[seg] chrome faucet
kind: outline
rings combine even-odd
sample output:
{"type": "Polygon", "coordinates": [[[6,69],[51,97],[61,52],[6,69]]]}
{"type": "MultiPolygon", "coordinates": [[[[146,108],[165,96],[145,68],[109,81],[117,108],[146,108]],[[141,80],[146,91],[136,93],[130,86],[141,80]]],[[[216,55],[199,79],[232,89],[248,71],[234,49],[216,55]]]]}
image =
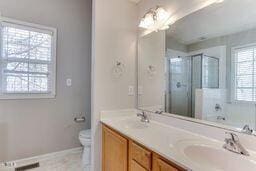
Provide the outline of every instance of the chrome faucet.
{"type": "Polygon", "coordinates": [[[217,120],[220,121],[220,120],[225,121],[227,119],[225,117],[221,116],[217,116],[217,120]]]}
{"type": "Polygon", "coordinates": [[[157,110],[156,112],[155,110],[155,114],[163,114],[165,112],[161,110],[157,110]]]}
{"type": "Polygon", "coordinates": [[[141,117],[141,122],[149,123],[149,121],[148,117],[144,111],[140,112],[142,113],[137,113],[137,116],[140,117],[141,117]]]}
{"type": "Polygon", "coordinates": [[[224,143],[223,148],[232,152],[247,156],[249,156],[249,152],[242,146],[237,135],[233,133],[227,132],[225,133],[231,136],[229,137],[231,138],[226,138],[225,141],[225,145],[224,143]]]}
{"type": "Polygon", "coordinates": [[[253,134],[253,129],[251,129],[249,125],[245,125],[242,130],[242,132],[246,134],[251,135],[253,134]]]}

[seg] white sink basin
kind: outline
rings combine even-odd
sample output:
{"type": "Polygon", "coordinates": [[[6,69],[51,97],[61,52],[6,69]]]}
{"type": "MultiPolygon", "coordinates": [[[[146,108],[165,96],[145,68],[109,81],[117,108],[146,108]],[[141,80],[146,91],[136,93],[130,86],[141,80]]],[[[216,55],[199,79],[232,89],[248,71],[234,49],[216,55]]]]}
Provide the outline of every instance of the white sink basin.
{"type": "Polygon", "coordinates": [[[134,130],[135,128],[135,130],[148,128],[150,124],[150,123],[141,122],[139,117],[131,117],[133,118],[129,117],[131,118],[121,119],[123,120],[118,120],[118,119],[114,121],[115,123],[116,124],[121,126],[127,129],[134,130]]]}
{"type": "Polygon", "coordinates": [[[211,171],[241,171],[241,167],[243,171],[255,171],[256,169],[256,162],[252,157],[244,156],[230,152],[222,148],[222,145],[221,145],[217,143],[201,142],[185,141],[179,141],[181,142],[177,143],[175,147],[176,147],[186,160],[190,162],[197,167],[204,168],[209,171],[209,167],[211,171]]]}
{"type": "Polygon", "coordinates": [[[127,128],[132,129],[143,129],[148,127],[149,125],[149,123],[141,122],[139,118],[136,120],[127,120],[124,122],[124,126],[127,128]]]}

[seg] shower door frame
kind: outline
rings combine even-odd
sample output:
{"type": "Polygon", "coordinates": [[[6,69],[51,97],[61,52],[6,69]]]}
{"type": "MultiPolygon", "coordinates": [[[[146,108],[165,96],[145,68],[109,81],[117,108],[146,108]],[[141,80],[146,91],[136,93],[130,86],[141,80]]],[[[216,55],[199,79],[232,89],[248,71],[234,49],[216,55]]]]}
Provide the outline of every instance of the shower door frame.
{"type": "MultiPolygon", "coordinates": [[[[191,66],[191,77],[190,75],[191,79],[190,96],[191,97],[190,101],[190,105],[191,105],[190,109],[191,115],[190,113],[191,118],[195,118],[195,111],[193,111],[193,70],[194,72],[193,59],[195,57],[200,56],[201,60],[199,61],[201,62],[200,67],[200,85],[199,89],[202,89],[203,80],[202,76],[203,78],[203,58],[204,54],[203,53],[199,53],[199,54],[192,55],[190,56],[191,60],[190,58],[191,61],[190,66],[191,64],[190,68],[191,66]]],[[[195,107],[194,108],[195,110],[195,107]]]]}

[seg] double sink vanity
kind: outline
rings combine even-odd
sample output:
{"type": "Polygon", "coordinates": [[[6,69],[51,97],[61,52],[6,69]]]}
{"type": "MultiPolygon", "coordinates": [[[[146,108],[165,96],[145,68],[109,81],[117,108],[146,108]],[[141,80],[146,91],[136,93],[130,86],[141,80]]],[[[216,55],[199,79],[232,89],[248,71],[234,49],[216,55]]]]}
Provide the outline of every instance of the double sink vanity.
{"type": "MultiPolygon", "coordinates": [[[[101,116],[102,130],[102,139],[103,171],[186,171],[238,171],[242,170],[247,171],[256,171],[256,152],[252,150],[246,149],[240,144],[238,138],[234,134],[230,135],[226,134],[226,140],[220,141],[213,138],[195,133],[191,129],[191,131],[174,127],[171,125],[161,122],[161,120],[156,118],[164,116],[154,116],[147,113],[149,121],[145,121],[141,116],[137,116],[137,110],[131,110],[129,111],[122,111],[102,112],[101,116]],[[225,149],[224,146],[232,146],[234,151],[225,149]]],[[[166,121],[167,117],[162,119],[166,121]]]]}

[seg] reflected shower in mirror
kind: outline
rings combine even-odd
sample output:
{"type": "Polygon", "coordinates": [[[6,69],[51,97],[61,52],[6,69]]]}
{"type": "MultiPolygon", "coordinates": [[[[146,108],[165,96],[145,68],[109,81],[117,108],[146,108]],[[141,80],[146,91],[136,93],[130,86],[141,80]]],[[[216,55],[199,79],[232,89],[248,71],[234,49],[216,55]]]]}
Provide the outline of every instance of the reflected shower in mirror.
{"type": "Polygon", "coordinates": [[[195,97],[197,89],[208,88],[212,88],[219,89],[219,58],[211,56],[208,56],[202,53],[200,54],[182,57],[180,56],[172,58],[171,55],[171,51],[170,57],[166,56],[166,66],[167,70],[166,75],[167,76],[166,83],[167,87],[165,98],[166,103],[165,108],[165,112],[172,113],[176,113],[182,115],[182,116],[195,117],[195,97]]]}
{"type": "Polygon", "coordinates": [[[241,129],[246,125],[248,125],[255,130],[256,118],[255,106],[256,102],[256,12],[255,10],[256,1],[246,0],[227,0],[220,3],[213,4],[182,18],[171,25],[167,31],[154,32],[140,38],[138,50],[138,105],[139,109],[160,113],[164,112],[197,119],[226,125],[241,129]]]}

